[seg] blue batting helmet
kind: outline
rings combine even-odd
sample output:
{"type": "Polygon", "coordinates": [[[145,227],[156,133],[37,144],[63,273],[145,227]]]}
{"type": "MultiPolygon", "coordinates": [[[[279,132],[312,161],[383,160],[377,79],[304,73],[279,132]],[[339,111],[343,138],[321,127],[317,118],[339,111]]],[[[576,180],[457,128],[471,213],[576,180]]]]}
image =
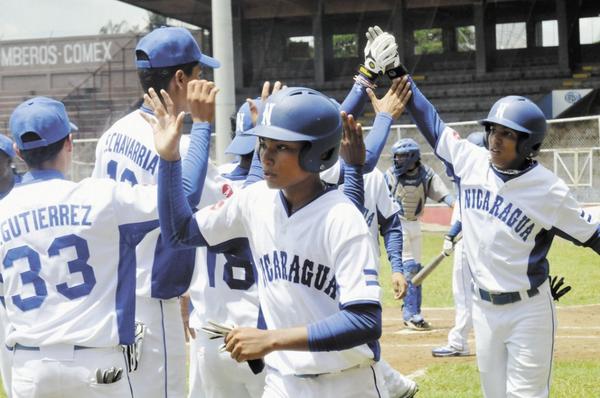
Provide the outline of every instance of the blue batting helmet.
{"type": "Polygon", "coordinates": [[[273,95],[265,102],[260,123],[254,128],[246,132],[255,136],[285,141],[302,141],[307,143],[299,155],[300,166],[305,170],[311,172],[319,172],[333,166],[338,159],[339,147],[342,134],[342,123],[340,115],[340,109],[326,96],[315,90],[302,87],[289,87],[273,95]]]}
{"type": "MultiPolygon", "coordinates": [[[[247,155],[254,151],[256,143],[256,136],[243,134],[247,131],[253,128],[250,107],[246,101],[239,109],[235,116],[235,136],[229,146],[226,148],[225,153],[237,155],[247,155]]],[[[262,103],[260,97],[254,100],[256,106],[260,109],[262,103]]]]}
{"type": "Polygon", "coordinates": [[[410,138],[403,138],[398,141],[392,146],[391,151],[394,158],[394,167],[397,174],[401,175],[413,167],[420,159],[420,148],[417,142],[410,138]],[[403,155],[401,159],[397,159],[395,155],[403,155]]]}
{"type": "Polygon", "coordinates": [[[485,140],[485,133],[483,132],[473,132],[468,135],[466,139],[470,142],[480,147],[486,147],[485,140]]]}
{"type": "Polygon", "coordinates": [[[522,160],[533,157],[538,155],[547,130],[546,118],[540,108],[530,100],[521,96],[508,96],[502,98],[495,103],[491,109],[487,118],[479,122],[486,127],[485,143],[488,148],[489,125],[493,123],[501,125],[521,133],[517,145],[517,157],[522,160]]]}

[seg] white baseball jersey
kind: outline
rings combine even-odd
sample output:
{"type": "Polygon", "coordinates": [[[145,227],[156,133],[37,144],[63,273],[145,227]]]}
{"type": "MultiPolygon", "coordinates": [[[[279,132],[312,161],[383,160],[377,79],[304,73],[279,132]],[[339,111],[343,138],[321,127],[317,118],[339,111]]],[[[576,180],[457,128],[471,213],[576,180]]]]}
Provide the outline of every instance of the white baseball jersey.
{"type": "Polygon", "coordinates": [[[78,183],[61,179],[59,172],[44,172],[44,176],[51,178],[18,185],[2,202],[0,213],[2,280],[1,289],[11,327],[6,339],[7,345],[12,346],[16,343],[28,346],[42,346],[60,343],[93,347],[110,347],[122,343],[132,343],[134,327],[135,269],[133,245],[137,231],[149,222],[154,222],[158,216],[156,208],[156,188],[139,185],[133,188],[110,180],[86,179],[78,183]]]}
{"type": "Polygon", "coordinates": [[[438,141],[436,151],[439,156],[453,165],[455,174],[460,178],[461,192],[460,204],[463,229],[463,246],[476,284],[486,290],[494,292],[522,291],[541,285],[548,277],[548,266],[546,256],[554,235],[557,230],[581,242],[587,241],[596,231],[598,224],[585,214],[563,181],[538,163],[523,174],[504,182],[491,167],[487,150],[460,138],[453,129],[446,127],[438,141]]]}
{"type": "MultiPolygon", "coordinates": [[[[202,234],[209,244],[214,245],[247,236],[257,269],[260,306],[268,328],[273,329],[297,327],[321,320],[339,311],[340,306],[356,303],[379,303],[380,289],[377,280],[377,258],[363,218],[353,204],[339,190],[330,190],[290,215],[282,192],[269,189],[264,181],[250,186],[217,205],[197,212],[195,218],[202,234]]],[[[323,352],[275,351],[265,357],[266,363],[283,375],[298,374],[312,374],[336,371],[369,362],[378,356],[378,342],[371,345],[363,345],[343,351],[323,352]]]]}
{"type": "MultiPolygon", "coordinates": [[[[209,320],[232,325],[253,327],[257,326],[259,308],[257,286],[255,282],[255,271],[252,256],[246,244],[239,249],[244,249],[248,252],[233,254],[218,254],[205,248],[199,248],[196,254],[196,265],[189,293],[194,309],[190,318],[190,326],[199,329],[209,320]]],[[[241,190],[244,180],[231,181],[234,191],[241,190]]]]}
{"type": "MultiPolygon", "coordinates": [[[[156,185],[159,160],[159,154],[154,150],[153,132],[152,128],[140,114],[145,111],[140,109],[130,113],[113,124],[99,139],[96,149],[96,162],[92,176],[98,178],[104,178],[108,177],[114,180],[129,182],[133,185],[142,184],[156,185]]],[[[178,252],[169,250],[167,256],[186,265],[180,273],[167,275],[157,273],[155,265],[160,262],[164,248],[158,240],[160,230],[157,223],[153,228],[149,229],[141,241],[136,251],[138,268],[137,273],[137,296],[162,298],[177,285],[181,285],[181,281],[191,277],[193,270],[193,256],[188,255],[189,251],[178,252]]],[[[213,164],[209,163],[206,179],[202,193],[200,207],[215,203],[230,194],[230,188],[226,181],[220,177],[218,170],[213,164]]],[[[184,135],[181,140],[180,151],[183,157],[187,152],[190,140],[188,135],[184,135]]]]}
{"type": "MultiPolygon", "coordinates": [[[[364,175],[364,205],[363,214],[378,254],[380,254],[379,235],[379,221],[381,218],[388,219],[400,210],[398,203],[394,201],[385,181],[384,174],[376,168],[372,171],[364,175]]],[[[321,178],[328,183],[335,184],[339,181],[341,163],[338,161],[333,167],[321,173],[321,178]]],[[[343,190],[343,184],[339,186],[343,190]]]]}

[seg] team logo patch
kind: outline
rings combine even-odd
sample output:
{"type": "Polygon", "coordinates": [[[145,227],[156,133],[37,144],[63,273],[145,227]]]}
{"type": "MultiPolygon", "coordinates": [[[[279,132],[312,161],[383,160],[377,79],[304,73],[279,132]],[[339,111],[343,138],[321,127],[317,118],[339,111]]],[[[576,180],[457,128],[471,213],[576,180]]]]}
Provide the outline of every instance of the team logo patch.
{"type": "Polygon", "coordinates": [[[228,184],[223,184],[222,189],[222,194],[227,198],[229,198],[233,193],[233,188],[228,184]]]}

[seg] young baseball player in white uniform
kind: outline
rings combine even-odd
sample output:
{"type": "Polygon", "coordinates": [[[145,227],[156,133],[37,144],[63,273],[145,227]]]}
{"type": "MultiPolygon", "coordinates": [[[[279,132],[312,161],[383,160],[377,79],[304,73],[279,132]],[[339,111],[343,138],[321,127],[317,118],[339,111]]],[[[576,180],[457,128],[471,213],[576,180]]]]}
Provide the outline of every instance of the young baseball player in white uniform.
{"type": "MultiPolygon", "coordinates": [[[[163,245],[158,228],[150,228],[139,244],[136,253],[138,267],[136,295],[136,320],[146,325],[139,368],[130,374],[136,395],[147,397],[185,397],[186,354],[181,314],[177,297],[181,295],[188,289],[194,268],[195,250],[171,251],[163,245]],[[174,262],[179,264],[179,271],[175,273],[162,273],[160,264],[174,262]]],[[[136,64],[143,89],[147,92],[151,86],[159,93],[161,88],[169,93],[177,111],[191,111],[195,122],[199,121],[187,100],[191,94],[188,89],[189,82],[198,83],[202,67],[219,67],[218,61],[203,54],[193,36],[185,28],[159,28],[142,37],[136,48],[136,64]]],[[[101,136],[96,149],[96,161],[93,177],[106,177],[135,184],[156,184],[159,157],[154,148],[152,128],[141,115],[153,112],[145,105],[120,119],[101,136]]],[[[215,167],[211,165],[208,170],[206,186],[218,190],[222,182],[215,167]]],[[[215,90],[213,83],[204,82],[194,86],[196,91],[206,91],[215,90]]],[[[223,194],[211,198],[203,194],[201,199],[206,203],[212,203],[222,199],[223,194]]],[[[186,152],[187,140],[182,140],[182,153],[186,152]]],[[[230,193],[229,187],[222,190],[225,196],[230,193]]]]}
{"type": "MultiPolygon", "coordinates": [[[[462,226],[460,216],[460,206],[454,206],[451,220],[452,226],[445,236],[443,246],[443,251],[448,254],[453,253],[452,289],[455,308],[455,322],[453,328],[449,331],[447,345],[432,349],[432,355],[435,357],[443,357],[464,356],[470,354],[468,339],[469,333],[472,328],[472,288],[471,290],[472,279],[465,255],[463,251],[463,245],[462,240],[456,240],[458,235],[462,230],[462,226]]],[[[484,147],[484,132],[475,132],[467,135],[467,140],[476,145],[484,147]]],[[[460,199],[460,188],[457,181],[455,181],[456,193],[458,200],[460,199]]]]}
{"type": "Polygon", "coordinates": [[[30,169],[19,184],[3,199],[0,214],[2,273],[2,294],[10,326],[5,344],[13,349],[12,397],[29,397],[85,396],[90,397],[132,396],[123,351],[119,345],[133,343],[134,313],[135,264],[130,261],[134,248],[135,231],[141,225],[157,218],[156,201],[146,199],[156,191],[141,186],[136,189],[110,181],[96,181],[89,179],[76,183],[64,179],[64,174],[69,168],[72,150],[71,131],[74,126],[70,123],[63,104],[50,98],[37,97],[20,104],[11,115],[10,128],[21,156],[30,169]]]}
{"type": "Polygon", "coordinates": [[[423,214],[426,201],[428,197],[438,202],[443,202],[449,206],[453,206],[454,198],[438,175],[429,167],[420,162],[420,148],[416,141],[410,138],[403,138],[394,144],[391,149],[395,164],[386,171],[385,177],[390,191],[401,207],[402,230],[403,234],[402,271],[409,284],[403,307],[403,317],[405,326],[415,330],[430,330],[430,325],[421,315],[422,286],[415,286],[409,281],[422,269],[421,260],[422,232],[419,217],[423,214]]]}
{"type": "Polygon", "coordinates": [[[287,88],[268,100],[259,126],[252,132],[260,138],[260,152],[266,181],[254,184],[215,206],[201,210],[194,216],[188,206],[181,207],[180,185],[171,183],[171,178],[179,174],[178,134],[169,134],[158,128],[156,147],[162,157],[159,175],[159,197],[163,233],[181,244],[225,246],[237,238],[248,237],[257,269],[260,306],[268,330],[236,328],[226,336],[226,348],[237,361],[264,357],[267,364],[266,386],[263,396],[357,396],[364,397],[386,395],[380,388],[381,377],[372,365],[379,358],[377,339],[381,331],[381,312],[376,271],[376,258],[364,219],[348,199],[336,189],[328,189],[320,180],[318,172],[336,162],[342,130],[339,108],[319,92],[304,88],[287,88]]]}
{"type": "Polygon", "coordinates": [[[473,279],[473,322],[477,347],[477,358],[483,392],[486,397],[545,397],[549,395],[556,320],[554,304],[548,281],[548,261],[546,257],[555,234],[600,253],[600,225],[581,208],[563,181],[535,160],[546,134],[546,120],[541,110],[527,98],[519,96],[504,97],[496,102],[482,123],[486,129],[485,141],[488,151],[460,138],[457,132],[446,126],[437,113],[413,82],[413,95],[408,108],[418,127],[440,158],[449,164],[460,183],[460,201],[463,235],[463,246],[473,279]]]}

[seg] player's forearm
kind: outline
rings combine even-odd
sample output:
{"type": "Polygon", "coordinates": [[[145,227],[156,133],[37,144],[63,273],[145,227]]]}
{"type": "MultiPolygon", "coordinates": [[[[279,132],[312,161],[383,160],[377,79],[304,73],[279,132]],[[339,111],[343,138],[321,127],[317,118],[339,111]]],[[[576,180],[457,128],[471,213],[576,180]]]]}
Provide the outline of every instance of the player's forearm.
{"type": "Polygon", "coordinates": [[[341,110],[346,112],[347,114],[352,115],[357,118],[363,113],[367,98],[366,89],[364,86],[356,82],[353,86],[341,105],[341,110]]]}
{"type": "Polygon", "coordinates": [[[260,150],[256,149],[253,156],[251,165],[248,174],[244,183],[244,187],[263,180],[264,179],[264,175],[262,166],[259,155],[259,151],[260,150]]]}
{"type": "Polygon", "coordinates": [[[455,199],[453,195],[452,194],[448,194],[442,198],[442,202],[443,202],[450,207],[453,207],[455,202],[455,199]]]}
{"type": "Polygon", "coordinates": [[[396,213],[394,216],[384,220],[380,220],[380,232],[384,239],[384,244],[392,270],[392,272],[403,272],[402,261],[403,239],[402,230],[399,217],[396,213]]]}
{"type": "Polygon", "coordinates": [[[176,161],[168,161],[161,159],[159,163],[158,184],[158,209],[161,232],[164,241],[171,247],[183,247],[204,246],[206,243],[199,230],[191,209],[184,192],[181,181],[182,165],[180,160],[176,161]]]}
{"type": "Polygon", "coordinates": [[[186,157],[182,160],[182,182],[184,191],[191,206],[196,206],[200,201],[203,186],[206,178],[210,144],[210,136],[211,130],[209,122],[196,122],[192,124],[190,144],[186,157]]]}
{"type": "Polygon", "coordinates": [[[366,174],[374,170],[382,153],[388,138],[393,119],[389,113],[385,112],[379,112],[376,116],[371,130],[365,139],[366,159],[363,171],[366,174]]]}
{"type": "Polygon", "coordinates": [[[308,346],[311,351],[336,351],[348,349],[374,341],[380,338],[382,330],[382,325],[381,308],[379,304],[357,304],[348,306],[341,311],[313,324],[308,325],[308,346]]]}
{"type": "Polygon", "coordinates": [[[456,221],[451,227],[446,236],[450,236],[448,237],[453,238],[455,237],[460,233],[462,229],[462,225],[461,221],[456,221]]]}
{"type": "Polygon", "coordinates": [[[435,108],[419,90],[411,77],[411,86],[412,96],[407,104],[407,108],[413,120],[422,134],[433,148],[436,149],[436,142],[446,126],[435,108]]]}
{"type": "Polygon", "coordinates": [[[344,164],[344,193],[350,200],[362,213],[364,208],[364,182],[362,169],[364,168],[359,165],[352,165],[344,164]]]}

